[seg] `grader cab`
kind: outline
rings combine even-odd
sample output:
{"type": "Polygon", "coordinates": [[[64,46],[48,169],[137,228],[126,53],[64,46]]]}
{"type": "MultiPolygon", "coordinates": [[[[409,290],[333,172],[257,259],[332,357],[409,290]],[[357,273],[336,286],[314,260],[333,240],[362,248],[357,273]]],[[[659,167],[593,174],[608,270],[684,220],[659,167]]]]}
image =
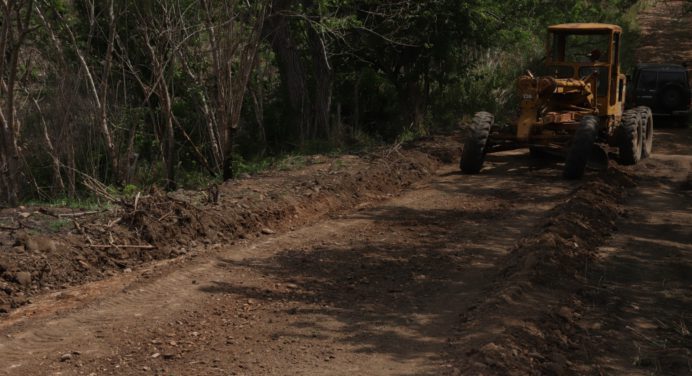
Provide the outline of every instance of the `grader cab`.
{"type": "Polygon", "coordinates": [[[519,117],[511,124],[500,125],[495,123],[493,114],[481,111],[475,115],[469,128],[460,163],[461,172],[471,174],[480,173],[487,153],[528,147],[533,155],[558,154],[565,157],[564,178],[575,179],[582,176],[588,163],[592,162],[598,165],[607,165],[608,147],[617,147],[620,164],[631,165],[650,155],[653,141],[653,121],[651,111],[648,107],[639,107],[625,111],[626,76],[620,72],[620,54],[622,30],[619,26],[604,24],[562,24],[549,27],[548,31],[547,54],[543,74],[535,74],[529,71],[517,79],[517,88],[521,102],[519,117]]]}

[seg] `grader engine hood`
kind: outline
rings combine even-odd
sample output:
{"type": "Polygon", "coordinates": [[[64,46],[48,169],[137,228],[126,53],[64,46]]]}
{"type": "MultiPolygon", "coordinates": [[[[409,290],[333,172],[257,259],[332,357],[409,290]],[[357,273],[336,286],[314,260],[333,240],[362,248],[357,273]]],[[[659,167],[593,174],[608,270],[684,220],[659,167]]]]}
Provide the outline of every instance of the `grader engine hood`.
{"type": "Polygon", "coordinates": [[[564,79],[558,79],[550,76],[536,77],[529,75],[519,77],[517,84],[521,102],[521,113],[517,128],[517,137],[522,140],[528,140],[532,127],[540,127],[551,124],[577,123],[580,117],[587,114],[596,112],[596,100],[593,89],[595,81],[590,77],[585,80],[580,80],[568,78],[564,79]]]}
{"type": "Polygon", "coordinates": [[[558,79],[548,76],[535,78],[530,76],[521,76],[518,81],[518,88],[522,99],[541,103],[552,107],[556,110],[581,110],[595,107],[594,97],[592,89],[592,83],[580,80],[572,79],[558,79]]]}

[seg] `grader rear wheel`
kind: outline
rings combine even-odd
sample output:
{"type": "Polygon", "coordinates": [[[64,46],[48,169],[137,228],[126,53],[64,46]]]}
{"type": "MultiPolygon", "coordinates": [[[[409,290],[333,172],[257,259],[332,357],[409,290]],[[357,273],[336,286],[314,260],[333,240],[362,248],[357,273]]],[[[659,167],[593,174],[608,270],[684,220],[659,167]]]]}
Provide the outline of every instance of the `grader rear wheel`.
{"type": "Polygon", "coordinates": [[[623,112],[622,121],[620,127],[619,154],[619,163],[623,165],[633,165],[639,162],[642,155],[642,146],[644,138],[643,129],[640,112],[635,109],[631,109],[623,112]]]}
{"type": "Polygon", "coordinates": [[[642,148],[641,155],[641,159],[644,159],[650,157],[652,153],[653,141],[653,118],[651,109],[648,107],[638,107],[636,110],[639,112],[641,124],[642,124],[643,138],[642,148]]]}

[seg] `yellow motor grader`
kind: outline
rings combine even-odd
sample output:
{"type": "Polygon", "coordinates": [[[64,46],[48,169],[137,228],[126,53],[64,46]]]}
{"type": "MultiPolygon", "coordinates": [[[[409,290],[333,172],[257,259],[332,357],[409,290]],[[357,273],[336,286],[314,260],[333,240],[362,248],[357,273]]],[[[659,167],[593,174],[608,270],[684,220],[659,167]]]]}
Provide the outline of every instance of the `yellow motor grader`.
{"type": "Polygon", "coordinates": [[[543,74],[535,74],[529,71],[518,79],[517,86],[521,103],[519,116],[514,124],[502,125],[495,124],[493,115],[486,112],[476,113],[468,129],[468,133],[462,153],[460,168],[464,173],[473,174],[480,172],[487,153],[528,147],[532,154],[557,154],[565,156],[564,177],[570,179],[581,178],[589,161],[602,165],[607,162],[607,148],[617,147],[619,164],[631,165],[650,155],[653,141],[653,120],[651,111],[647,106],[624,110],[627,78],[620,70],[620,56],[622,29],[616,25],[588,23],[554,25],[548,28],[547,54],[543,74]]]}

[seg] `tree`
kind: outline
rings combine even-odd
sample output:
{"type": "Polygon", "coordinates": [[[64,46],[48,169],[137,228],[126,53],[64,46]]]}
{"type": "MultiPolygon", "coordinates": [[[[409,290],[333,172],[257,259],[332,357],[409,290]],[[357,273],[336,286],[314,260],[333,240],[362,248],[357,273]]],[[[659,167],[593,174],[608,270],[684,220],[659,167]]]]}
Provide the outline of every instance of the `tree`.
{"type": "Polygon", "coordinates": [[[2,9],[2,21],[0,25],[0,92],[2,99],[0,103],[0,171],[2,175],[0,182],[0,188],[5,194],[5,198],[9,205],[14,206],[18,205],[20,184],[20,150],[18,144],[20,133],[20,122],[17,116],[16,91],[19,69],[19,60],[24,46],[30,33],[36,29],[32,24],[33,8],[33,0],[9,0],[0,2],[0,9],[2,9]]]}
{"type": "MultiPolygon", "coordinates": [[[[85,78],[89,94],[92,100],[94,108],[94,117],[97,128],[102,136],[113,177],[118,185],[124,181],[124,172],[120,165],[119,154],[109,120],[109,113],[108,109],[110,89],[110,77],[112,73],[114,48],[116,33],[116,17],[114,9],[114,0],[108,0],[104,5],[107,16],[107,22],[105,36],[106,47],[102,59],[97,59],[98,63],[92,63],[89,56],[82,50],[82,44],[75,34],[71,26],[62,13],[64,4],[60,3],[48,3],[55,26],[47,17],[42,14],[40,8],[36,8],[38,15],[48,32],[51,41],[57,54],[63,55],[63,45],[67,44],[75,54],[85,78]],[[57,34],[66,35],[67,41],[59,41],[57,34]],[[99,65],[103,65],[101,71],[97,72],[99,65]]],[[[84,2],[89,18],[89,25],[97,24],[95,2],[84,2]]],[[[91,40],[95,36],[91,35],[93,28],[91,28],[86,40],[91,40]]],[[[64,56],[61,61],[66,64],[64,56]]]]}
{"type": "Polygon", "coordinates": [[[234,0],[214,1],[202,0],[206,30],[211,49],[211,57],[215,87],[214,103],[216,108],[217,132],[220,136],[219,140],[222,152],[222,176],[225,181],[234,178],[233,159],[235,136],[239,126],[246,92],[250,76],[256,64],[256,60],[266,16],[269,10],[270,0],[263,0],[257,1],[252,4],[234,0]]]}

